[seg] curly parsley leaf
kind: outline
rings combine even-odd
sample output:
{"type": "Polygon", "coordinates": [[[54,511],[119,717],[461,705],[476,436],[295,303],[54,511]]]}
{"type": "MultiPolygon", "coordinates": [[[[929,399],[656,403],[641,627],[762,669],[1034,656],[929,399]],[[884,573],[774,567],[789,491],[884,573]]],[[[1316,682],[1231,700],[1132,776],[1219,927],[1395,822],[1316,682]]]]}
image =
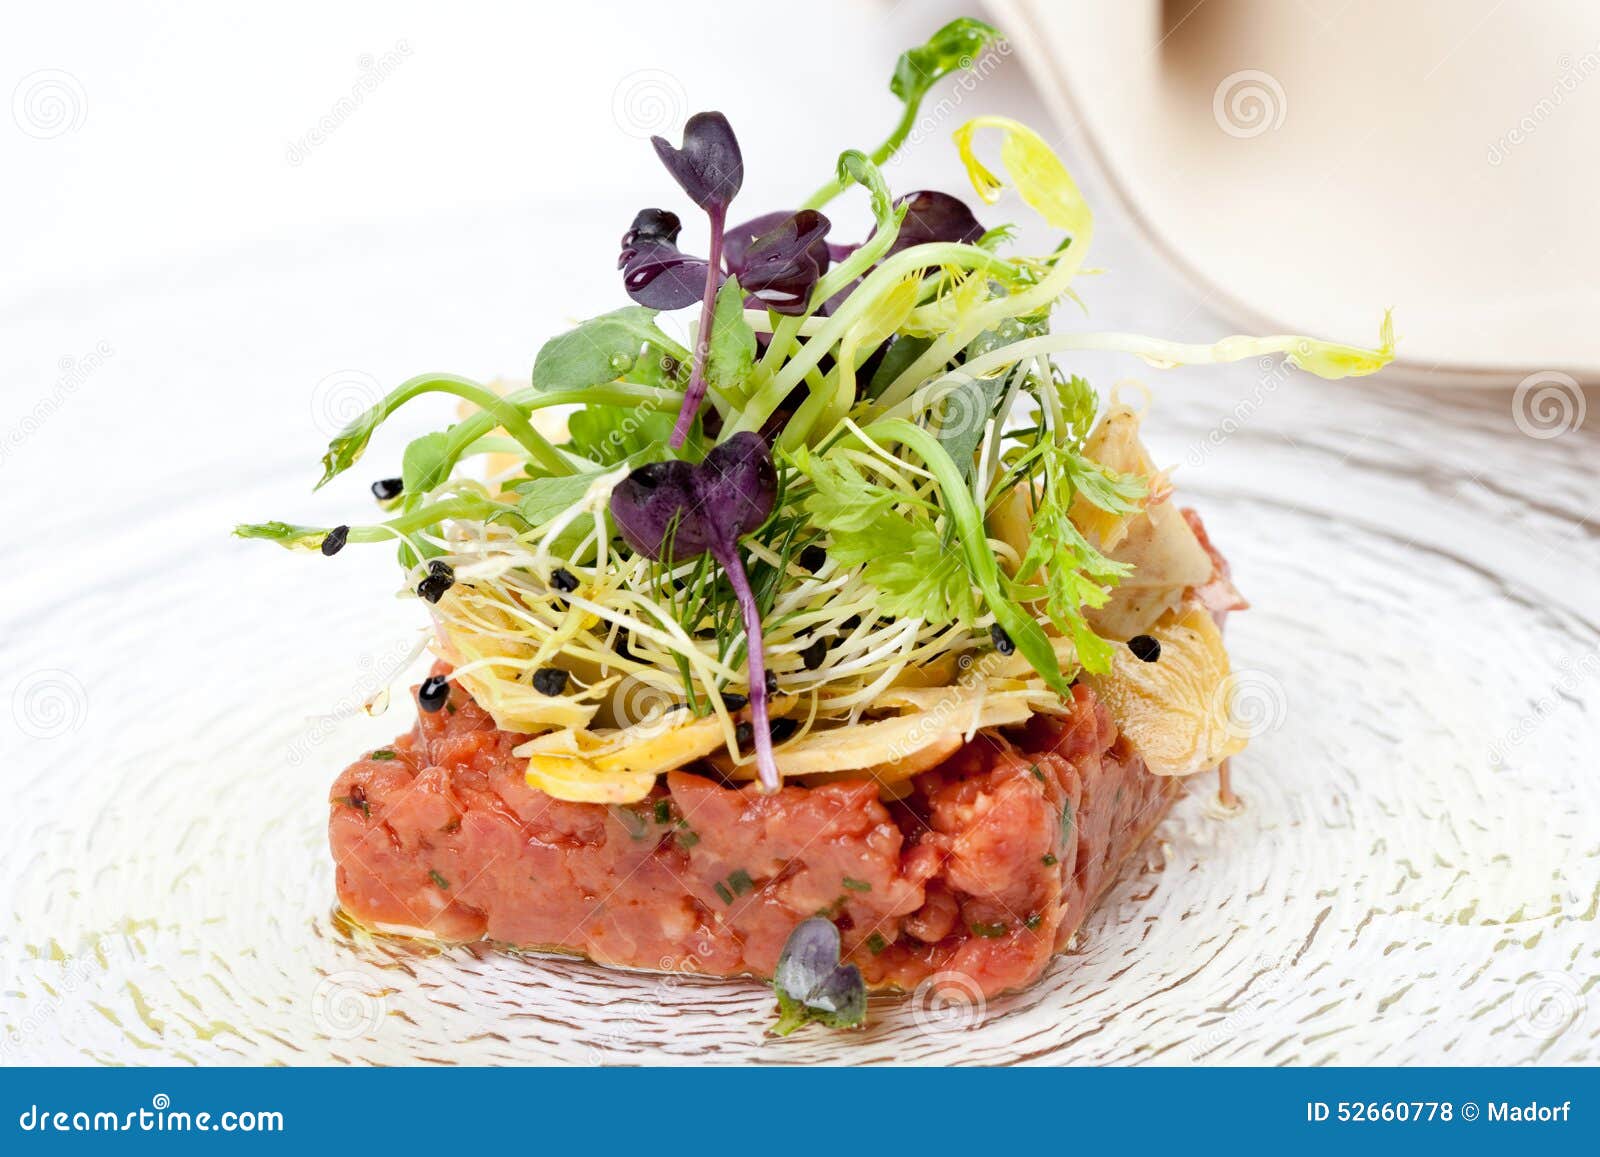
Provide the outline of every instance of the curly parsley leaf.
{"type": "Polygon", "coordinates": [[[1016,574],[1016,583],[1027,584],[1043,571],[1042,597],[1052,624],[1073,640],[1082,667],[1097,674],[1109,670],[1113,645],[1095,633],[1086,620],[1085,612],[1105,605],[1113,588],[1132,570],[1128,565],[1112,560],[1092,545],[1067,515],[1075,495],[1081,495],[1097,508],[1119,515],[1135,513],[1147,492],[1143,478],[1115,473],[1081,455],[1072,446],[1048,442],[1041,447],[1044,487],[1035,506],[1032,537],[1016,574]]]}
{"type": "Polygon", "coordinates": [[[803,504],[816,525],[830,534],[829,555],[846,568],[861,567],[861,579],[877,591],[879,611],[890,616],[921,618],[932,624],[973,623],[978,613],[969,573],[959,550],[951,546],[935,522],[920,508],[903,504],[903,496],[867,480],[847,460],[824,458],[799,449],[794,464],[811,480],[814,489],[803,504]]]}

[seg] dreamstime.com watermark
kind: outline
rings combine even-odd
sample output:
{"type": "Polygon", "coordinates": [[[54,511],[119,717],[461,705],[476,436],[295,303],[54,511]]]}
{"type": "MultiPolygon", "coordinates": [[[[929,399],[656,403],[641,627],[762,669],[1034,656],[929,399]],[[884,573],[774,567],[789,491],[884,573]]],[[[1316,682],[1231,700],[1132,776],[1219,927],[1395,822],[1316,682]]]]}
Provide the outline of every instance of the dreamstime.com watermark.
{"type": "Polygon", "coordinates": [[[1600,71],[1600,44],[1575,59],[1564,53],[1557,61],[1558,73],[1548,92],[1530,107],[1515,124],[1489,145],[1486,158],[1489,164],[1496,167],[1504,163],[1513,151],[1533,137],[1577,91],[1588,79],[1600,71]]]}
{"type": "Polygon", "coordinates": [[[87,97],[82,84],[73,74],[57,69],[43,69],[24,76],[14,88],[12,96],[12,113],[15,124],[26,135],[38,140],[55,139],[80,129],[87,117],[87,97]]]}
{"type": "Polygon", "coordinates": [[[123,1111],[100,1109],[60,1109],[32,1104],[18,1116],[18,1129],[28,1133],[92,1133],[263,1132],[280,1133],[285,1130],[284,1114],[278,1110],[229,1109],[218,1112],[177,1110],[171,1108],[171,1099],[166,1093],[155,1093],[149,1106],[123,1111]]]}
{"type": "Polygon", "coordinates": [[[86,720],[89,709],[89,696],[84,684],[71,672],[61,669],[50,668],[33,671],[24,676],[14,688],[11,701],[13,723],[22,733],[34,739],[53,740],[78,731],[86,720]]]}
{"type": "MultiPolygon", "coordinates": [[[[25,1044],[37,1037],[68,1003],[69,998],[93,985],[97,978],[137,962],[137,956],[126,938],[101,936],[87,947],[61,961],[50,974],[47,984],[39,984],[37,994],[18,1012],[12,1011],[5,1036],[0,1038],[0,1056],[9,1060],[15,1057],[25,1044]]],[[[8,981],[0,987],[13,988],[8,981]]]]}
{"type": "Polygon", "coordinates": [[[324,976],[313,990],[311,1002],[312,1022],[325,1038],[341,1041],[369,1038],[376,1034],[389,1014],[389,997],[394,991],[360,970],[345,970],[324,976]]]}
{"type": "Polygon", "coordinates": [[[1520,714],[1509,728],[1489,745],[1490,765],[1497,768],[1508,765],[1510,754],[1537,734],[1551,717],[1567,706],[1582,702],[1580,691],[1584,684],[1600,678],[1600,651],[1591,650],[1579,656],[1565,656],[1558,663],[1559,673],[1548,689],[1535,700],[1529,709],[1520,714]]]}
{"type": "Polygon", "coordinates": [[[1263,356],[1258,362],[1259,375],[1250,395],[1239,400],[1228,414],[1190,447],[1187,457],[1189,464],[1196,467],[1203,465],[1212,453],[1248,424],[1265,404],[1290,377],[1295,370],[1289,360],[1263,356]]]}
{"type": "Polygon", "coordinates": [[[1226,135],[1239,139],[1250,139],[1278,129],[1284,124],[1288,111],[1287,95],[1282,85],[1274,75],[1259,69],[1245,69],[1231,73],[1219,82],[1213,93],[1212,108],[1215,123],[1226,135]]]}
{"type": "Polygon", "coordinates": [[[641,1026],[659,1022],[660,1009],[683,1004],[679,990],[703,981],[705,974],[715,972],[724,953],[719,953],[715,943],[703,934],[684,956],[661,956],[656,963],[657,972],[646,989],[630,999],[606,1003],[607,1017],[588,1038],[585,1050],[587,1064],[598,1066],[627,1061],[639,1053],[642,1039],[641,1026]]]}
{"type": "Polygon", "coordinates": [[[1230,1010],[1223,1020],[1209,1027],[1206,1032],[1190,1043],[1190,1060],[1199,1061],[1209,1053],[1259,1026],[1266,1018],[1272,994],[1284,985],[1290,977],[1293,963],[1292,959],[1285,957],[1269,963],[1250,986],[1247,998],[1230,1010]]]}
{"type": "Polygon", "coordinates": [[[1529,437],[1540,440],[1555,439],[1580,428],[1586,419],[1587,403],[1582,387],[1571,375],[1552,370],[1543,370],[1529,375],[1520,381],[1514,392],[1512,403],[1512,417],[1519,431],[1529,437]]]}
{"type": "Polygon", "coordinates": [[[688,99],[684,86],[677,76],[664,70],[651,68],[634,71],[622,77],[614,88],[612,96],[612,115],[615,123],[626,135],[639,139],[673,134],[681,125],[685,117],[688,99]]]}
{"type": "Polygon", "coordinates": [[[1008,40],[1002,38],[991,41],[977,57],[963,56],[959,61],[959,67],[940,89],[939,99],[930,106],[925,102],[901,149],[885,163],[890,167],[919,143],[942,134],[979,86],[995,73],[1012,54],[1013,49],[1008,40]]]}
{"type": "Polygon", "coordinates": [[[49,392],[37,400],[29,410],[0,436],[0,465],[38,433],[116,352],[110,342],[102,340],[86,353],[78,356],[64,355],[57,362],[58,376],[49,392]]]}
{"type": "Polygon", "coordinates": [[[380,55],[364,54],[358,60],[359,73],[349,91],[335,100],[310,128],[288,144],[285,155],[289,165],[298,167],[303,164],[312,152],[323,144],[362,108],[368,98],[412,55],[413,50],[407,39],[396,40],[394,47],[380,55]]]}
{"type": "Polygon", "coordinates": [[[363,655],[359,663],[362,673],[355,686],[332,705],[330,711],[312,718],[307,729],[290,743],[285,757],[290,766],[298,766],[339,729],[340,724],[364,711],[376,716],[387,706],[389,689],[421,651],[420,639],[408,637],[396,641],[380,652],[363,655]]]}

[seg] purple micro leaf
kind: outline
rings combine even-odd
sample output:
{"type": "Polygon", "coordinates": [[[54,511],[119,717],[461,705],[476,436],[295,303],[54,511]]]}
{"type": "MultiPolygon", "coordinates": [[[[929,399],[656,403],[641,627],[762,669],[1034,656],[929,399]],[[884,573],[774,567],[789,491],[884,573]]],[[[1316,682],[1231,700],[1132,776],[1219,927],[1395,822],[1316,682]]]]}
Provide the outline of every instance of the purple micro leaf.
{"type": "Polygon", "coordinates": [[[625,290],[634,302],[652,309],[671,310],[685,307],[700,299],[708,278],[720,282],[705,259],[683,254],[673,244],[657,241],[644,241],[624,251],[620,258],[625,290]]]}
{"type": "Polygon", "coordinates": [[[906,213],[895,239],[884,258],[916,245],[935,242],[972,244],[984,234],[984,228],[964,202],[951,195],[936,191],[921,191],[906,195],[896,200],[895,205],[906,207],[906,213]]]}
{"type": "MultiPolygon", "coordinates": [[[[820,214],[815,214],[815,221],[809,217],[801,221],[799,213],[788,211],[774,211],[727,228],[723,261],[728,272],[740,278],[741,286],[745,285],[751,263],[746,257],[757,241],[776,231],[794,229],[797,236],[803,228],[812,239],[806,251],[821,272],[825,272],[834,260],[834,247],[824,239],[830,223],[820,214]]],[[[773,245],[778,239],[773,237],[762,248],[773,245]]],[[[847,255],[851,247],[842,247],[847,255]]]]}
{"type": "Polygon", "coordinates": [[[817,916],[803,921],[791,932],[774,970],[773,985],[779,999],[780,1021],[772,1031],[783,1036],[813,1019],[833,1028],[858,1027],[866,1018],[866,994],[862,976],[854,964],[841,964],[842,942],[838,928],[828,918],[817,916]]]}
{"type": "Polygon", "coordinates": [[[650,208],[640,211],[622,238],[618,266],[623,272],[625,290],[636,303],[659,310],[679,309],[701,298],[709,268],[707,260],[681,253],[675,243],[682,226],[676,215],[668,211],[650,208]]]}
{"type": "Polygon", "coordinates": [[[748,696],[760,779],[765,791],[776,791],[781,784],[772,752],[760,614],[738,547],[738,540],[766,522],[776,500],[777,478],[768,445],[759,435],[745,431],[716,446],[698,466],[677,459],[647,464],[636,469],[613,490],[609,505],[613,519],[629,546],[651,558],[674,564],[708,553],[722,566],[741,609],[748,653],[748,696]]]}
{"type": "MultiPolygon", "coordinates": [[[[739,276],[740,285],[752,296],[776,312],[797,315],[804,313],[813,288],[830,261],[825,237],[830,227],[829,219],[815,210],[802,210],[788,215],[779,215],[766,230],[743,247],[736,265],[730,252],[728,268],[739,276]]],[[[767,218],[759,218],[745,227],[767,224],[767,218]]]]}
{"type": "Polygon", "coordinates": [[[742,186],[743,174],[742,155],[735,135],[728,121],[719,111],[696,113],[685,124],[682,147],[676,148],[659,136],[651,137],[652,144],[665,167],[694,202],[709,214],[725,211],[742,186]]]}
{"type": "Polygon", "coordinates": [[[742,186],[743,166],[740,148],[729,122],[719,111],[696,113],[686,122],[682,146],[676,149],[662,137],[652,137],[652,144],[666,168],[695,203],[707,213],[710,224],[710,249],[703,273],[702,309],[690,380],[669,442],[673,449],[683,446],[706,392],[705,366],[709,348],[716,294],[721,280],[722,249],[727,208],[742,186]]]}
{"type": "Polygon", "coordinates": [[[639,242],[650,241],[662,241],[675,245],[682,226],[677,215],[669,211],[656,208],[646,208],[637,213],[629,230],[623,236],[621,245],[624,252],[639,242]]]}

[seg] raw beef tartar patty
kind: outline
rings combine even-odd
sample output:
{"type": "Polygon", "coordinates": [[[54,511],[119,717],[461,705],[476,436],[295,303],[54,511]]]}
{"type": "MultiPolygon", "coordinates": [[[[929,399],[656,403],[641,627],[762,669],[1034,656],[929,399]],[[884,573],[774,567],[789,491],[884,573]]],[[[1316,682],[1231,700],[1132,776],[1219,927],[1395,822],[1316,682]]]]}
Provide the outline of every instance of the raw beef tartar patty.
{"type": "Polygon", "coordinates": [[[464,690],[452,684],[446,709],[422,713],[413,731],[346,768],[331,790],[330,834],[341,905],[357,922],[387,931],[424,933],[446,942],[490,941],[505,946],[576,953],[606,964],[697,973],[770,977],[790,932],[807,917],[827,914],[841,930],[845,954],[873,987],[909,989],[932,975],[950,973],[989,996],[1034,982],[1182,789],[1179,780],[1148,773],[1087,687],[1075,686],[1070,715],[1038,718],[1005,736],[982,731],[946,761],[916,777],[905,798],[886,802],[872,779],[786,787],[771,795],[687,769],[666,774],[650,799],[626,806],[560,801],[526,784],[526,762],[511,751],[528,737],[501,731],[464,690]]]}

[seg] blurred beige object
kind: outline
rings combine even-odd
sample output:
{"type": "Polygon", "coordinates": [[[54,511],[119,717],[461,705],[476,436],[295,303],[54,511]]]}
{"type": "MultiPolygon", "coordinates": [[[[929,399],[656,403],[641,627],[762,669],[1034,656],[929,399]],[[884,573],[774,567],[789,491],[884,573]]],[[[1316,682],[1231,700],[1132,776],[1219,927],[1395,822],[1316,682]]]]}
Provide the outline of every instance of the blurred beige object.
{"type": "Polygon", "coordinates": [[[1394,305],[1400,342],[1394,371],[1465,384],[1512,384],[1539,370],[1600,384],[1600,231],[1594,208],[1600,157],[1600,4],[1579,0],[1516,4],[1483,0],[1300,0],[1294,4],[1263,0],[991,0],[990,8],[1074,143],[1084,143],[1144,231],[1241,330],[1315,333],[1337,339],[1368,340],[1377,309],[1394,305]]]}

